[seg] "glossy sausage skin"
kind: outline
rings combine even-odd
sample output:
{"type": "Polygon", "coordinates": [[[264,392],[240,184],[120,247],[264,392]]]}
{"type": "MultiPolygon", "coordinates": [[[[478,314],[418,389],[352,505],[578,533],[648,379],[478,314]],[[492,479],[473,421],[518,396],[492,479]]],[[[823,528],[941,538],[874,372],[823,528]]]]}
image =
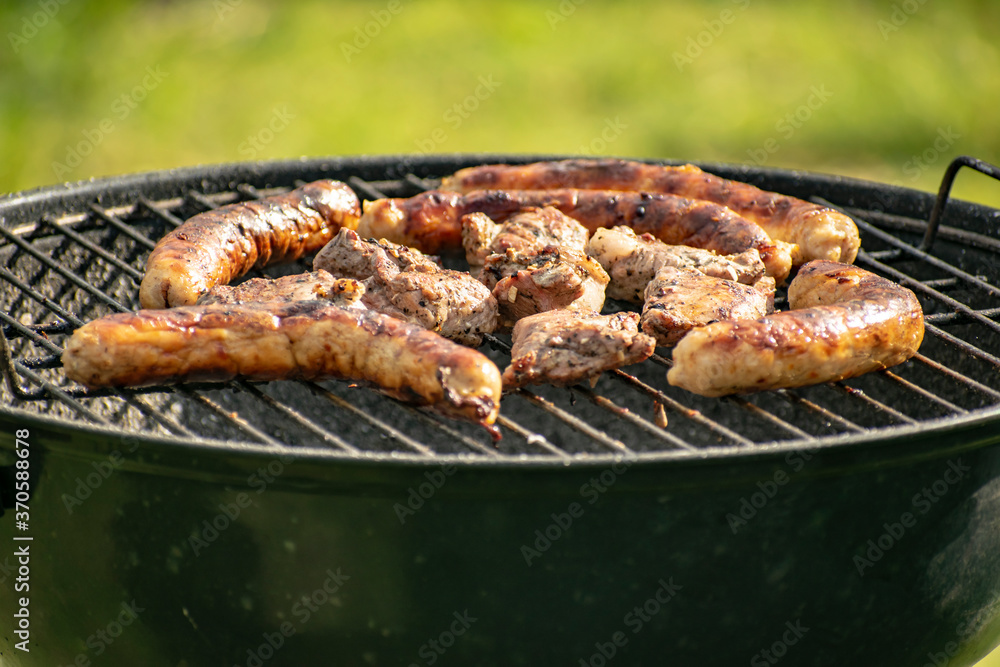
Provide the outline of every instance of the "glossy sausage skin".
{"type": "Polygon", "coordinates": [[[706,397],[773,389],[797,387],[840,380],[896,365],[915,355],[925,334],[922,307],[911,291],[884,278],[850,265],[818,260],[804,265],[789,287],[789,303],[792,309],[755,320],[717,322],[690,332],[679,342],[673,352],[674,365],[667,374],[669,383],[706,397]]]}
{"type": "Polygon", "coordinates": [[[91,388],[106,386],[139,386],[201,381],[222,382],[238,378],[263,381],[291,379],[313,380],[336,379],[363,382],[396,399],[430,407],[447,416],[489,425],[497,418],[501,393],[500,370],[481,353],[447,340],[432,332],[371,310],[345,309],[318,300],[286,303],[193,306],[115,314],[95,320],[74,331],[64,351],[63,364],[67,377],[91,388]]]}
{"type": "Polygon", "coordinates": [[[710,174],[692,165],[665,166],[613,159],[580,159],[522,165],[488,165],[464,169],[443,180],[441,189],[465,192],[483,189],[539,189],[576,188],[639,191],[670,194],[709,201],[725,206],[761,226],[772,239],[792,244],[798,248],[793,260],[796,266],[816,258],[849,263],[855,260],[860,244],[857,227],[849,217],[833,209],[710,174]]]}
{"type": "Polygon", "coordinates": [[[780,282],[788,275],[792,260],[788,245],[774,243],[758,225],[717,204],[670,195],[568,188],[551,190],[483,190],[466,193],[431,191],[406,199],[384,199],[365,203],[363,215],[357,231],[363,237],[383,238],[431,253],[460,249],[462,245],[462,216],[480,211],[498,223],[524,208],[551,206],[581,223],[592,233],[598,229],[627,224],[639,234],[648,233],[668,244],[704,248],[723,254],[737,254],[753,248],[758,250],[770,274],[780,282]]]}
{"type": "Polygon", "coordinates": [[[321,249],[341,227],[355,228],[360,215],[360,203],[353,190],[339,181],[324,180],[308,184],[285,194],[225,206],[194,216],[162,238],[150,253],[140,289],[140,302],[143,308],[150,309],[192,305],[213,286],[227,283],[252,269],[275,263],[292,261],[321,249]]]}

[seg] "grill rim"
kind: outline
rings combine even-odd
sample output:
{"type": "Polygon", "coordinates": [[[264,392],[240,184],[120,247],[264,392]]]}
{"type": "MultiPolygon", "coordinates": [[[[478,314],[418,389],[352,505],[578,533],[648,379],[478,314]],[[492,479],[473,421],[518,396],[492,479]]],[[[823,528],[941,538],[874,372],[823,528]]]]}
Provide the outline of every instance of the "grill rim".
{"type": "MultiPolygon", "coordinates": [[[[456,153],[429,155],[345,156],[212,164],[120,175],[41,187],[0,197],[0,223],[9,228],[10,221],[37,224],[44,217],[57,220],[79,215],[94,203],[105,208],[170,197],[183,197],[187,189],[196,188],[207,194],[236,190],[238,183],[267,188],[315,178],[347,178],[348,173],[370,181],[405,180],[407,173],[430,178],[455,169],[457,164],[516,163],[571,158],[575,156],[537,154],[456,153]]],[[[418,464],[456,463],[488,467],[554,467],[600,465],[623,459],[622,453],[500,455],[492,459],[472,452],[459,454],[436,453],[432,456],[402,452],[347,452],[315,446],[273,445],[242,442],[237,445],[209,437],[188,437],[116,431],[110,427],[45,416],[6,404],[0,406],[0,417],[16,417],[16,423],[35,422],[39,427],[80,432],[107,438],[131,438],[172,448],[196,447],[200,453],[209,449],[227,455],[247,453],[266,456],[278,453],[315,460],[418,464]]],[[[784,441],[756,442],[751,446],[719,444],[694,451],[672,449],[653,452],[632,452],[636,462],[696,462],[778,456],[794,451],[862,447],[918,435],[943,435],[1000,423],[1000,405],[913,424],[867,429],[861,433],[844,433],[784,441]]],[[[646,162],[661,164],[693,163],[711,172],[755,184],[767,183],[770,189],[803,197],[822,187],[822,197],[841,207],[862,207],[869,197],[883,202],[890,198],[907,205],[891,214],[925,219],[933,207],[935,195],[903,187],[817,172],[698,161],[646,158],[646,162]]],[[[944,221],[971,217],[1000,216],[1000,212],[986,206],[950,199],[944,221]]]]}

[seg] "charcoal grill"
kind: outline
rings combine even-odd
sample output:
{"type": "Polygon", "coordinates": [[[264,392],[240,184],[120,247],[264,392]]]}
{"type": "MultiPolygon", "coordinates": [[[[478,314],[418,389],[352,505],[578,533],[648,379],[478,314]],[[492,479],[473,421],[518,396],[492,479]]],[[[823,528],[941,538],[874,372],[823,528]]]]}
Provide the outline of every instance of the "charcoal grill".
{"type": "MultiPolygon", "coordinates": [[[[132,599],[146,609],[107,651],[136,664],[318,664],[318,656],[341,655],[343,664],[604,664],[734,664],[780,644],[788,622],[810,630],[783,648],[799,664],[916,664],[955,645],[951,664],[971,664],[1000,638],[1000,332],[1000,211],[947,198],[956,172],[965,165],[999,178],[1000,169],[963,157],[949,166],[938,198],[908,189],[831,176],[732,165],[701,164],[709,172],[840,208],[856,220],[863,240],[857,264],[913,289],[926,311],[927,334],[918,356],[899,367],[842,382],[724,399],[705,399],[668,386],[669,349],[640,365],[605,374],[595,387],[521,389],[502,400],[499,443],[474,425],[449,421],[343,382],[240,382],[122,390],[86,390],[64,379],[59,359],[66,336],[88,319],[135,308],[145,258],[157,239],[195,213],[233,202],[267,196],[319,178],[344,179],[364,198],[416,195],[458,168],[490,162],[527,162],[552,156],[449,155],[315,159],[191,168],[49,187],[0,199],[0,289],[4,382],[0,403],[3,506],[13,507],[13,432],[29,428],[32,440],[33,626],[38,649],[22,654],[4,634],[1,655],[13,665],[63,664],[97,651],[87,640],[132,599]],[[681,587],[641,623],[627,616],[671,580],[681,587]],[[307,615],[295,603],[318,592],[339,567],[349,578],[307,615]],[[465,609],[477,620],[449,640],[446,634],[465,609]]],[[[508,339],[491,335],[482,349],[503,368],[509,359],[508,339]]],[[[6,577],[0,614],[13,615],[13,578],[6,577]]],[[[269,276],[309,270],[308,261],[269,269],[269,276]]],[[[0,521],[6,544],[16,532],[10,510],[0,521]]]]}

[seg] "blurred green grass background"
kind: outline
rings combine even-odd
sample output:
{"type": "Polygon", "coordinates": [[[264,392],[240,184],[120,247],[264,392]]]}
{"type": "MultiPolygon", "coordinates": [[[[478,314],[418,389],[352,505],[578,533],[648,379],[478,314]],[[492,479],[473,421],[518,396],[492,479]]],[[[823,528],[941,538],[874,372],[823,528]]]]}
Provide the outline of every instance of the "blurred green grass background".
{"type": "MultiPolygon", "coordinates": [[[[362,2],[281,2],[273,0],[157,1],[6,0],[0,8],[0,193],[91,177],[198,164],[321,155],[493,151],[618,155],[759,164],[847,175],[934,191],[949,160],[961,153],[1000,163],[1000,38],[1000,4],[990,0],[814,3],[752,0],[599,2],[595,0],[550,0],[546,2],[447,3],[439,0],[362,2]]],[[[1000,184],[975,173],[960,175],[955,195],[1000,207],[1000,184]]],[[[997,654],[982,664],[1000,666],[997,654]]]]}
{"type": "MultiPolygon", "coordinates": [[[[671,3],[568,0],[466,4],[439,2],[287,2],[252,0],[130,2],[126,1],[18,0],[0,8],[5,37],[0,56],[0,191],[12,191],[61,181],[195,164],[312,155],[477,151],[588,153],[752,163],[856,176],[934,191],[950,158],[962,153],[1000,162],[1000,125],[995,121],[1000,92],[1000,50],[997,45],[1000,5],[994,2],[811,3],[734,0],[671,3]]],[[[1000,184],[970,172],[959,176],[956,195],[1000,206],[1000,184]]]]}

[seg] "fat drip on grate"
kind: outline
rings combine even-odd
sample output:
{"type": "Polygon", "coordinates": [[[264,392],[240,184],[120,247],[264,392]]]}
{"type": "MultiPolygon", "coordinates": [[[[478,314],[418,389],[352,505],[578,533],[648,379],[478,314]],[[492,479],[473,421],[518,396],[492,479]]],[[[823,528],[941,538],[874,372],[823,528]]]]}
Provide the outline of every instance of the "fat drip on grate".
{"type": "MultiPolygon", "coordinates": [[[[927,317],[927,335],[919,355],[899,367],[845,381],[804,388],[717,399],[700,398],[666,384],[670,350],[661,350],[648,362],[604,374],[596,387],[532,387],[505,396],[498,425],[504,437],[497,445],[479,428],[447,420],[340,381],[206,384],[124,390],[87,391],[64,380],[59,359],[65,339],[81,323],[106,314],[138,308],[138,288],[147,254],[161,236],[192,215],[231,202],[268,196],[303,184],[300,180],[279,188],[257,188],[249,183],[228,184],[216,193],[209,186],[158,200],[139,193],[128,203],[106,208],[93,203],[72,212],[47,213],[0,227],[0,292],[7,371],[2,393],[5,406],[74,423],[94,424],[137,433],[197,439],[207,444],[237,441],[308,449],[312,453],[333,456],[397,453],[421,457],[456,456],[489,460],[562,459],[584,456],[701,456],[733,448],[745,450],[775,442],[807,447],[839,435],[869,433],[956,417],[1000,407],[1000,324],[996,322],[1000,279],[1000,243],[988,237],[944,226],[931,252],[919,246],[926,226],[918,219],[862,208],[845,208],[861,229],[863,250],[856,264],[908,286],[918,295],[927,317]]],[[[436,180],[408,174],[399,179],[369,179],[337,173],[363,197],[408,196],[435,186],[436,180]]],[[[509,361],[509,337],[490,335],[481,350],[503,368],[509,361]]],[[[267,270],[272,277],[310,270],[307,260],[267,270]]]]}

